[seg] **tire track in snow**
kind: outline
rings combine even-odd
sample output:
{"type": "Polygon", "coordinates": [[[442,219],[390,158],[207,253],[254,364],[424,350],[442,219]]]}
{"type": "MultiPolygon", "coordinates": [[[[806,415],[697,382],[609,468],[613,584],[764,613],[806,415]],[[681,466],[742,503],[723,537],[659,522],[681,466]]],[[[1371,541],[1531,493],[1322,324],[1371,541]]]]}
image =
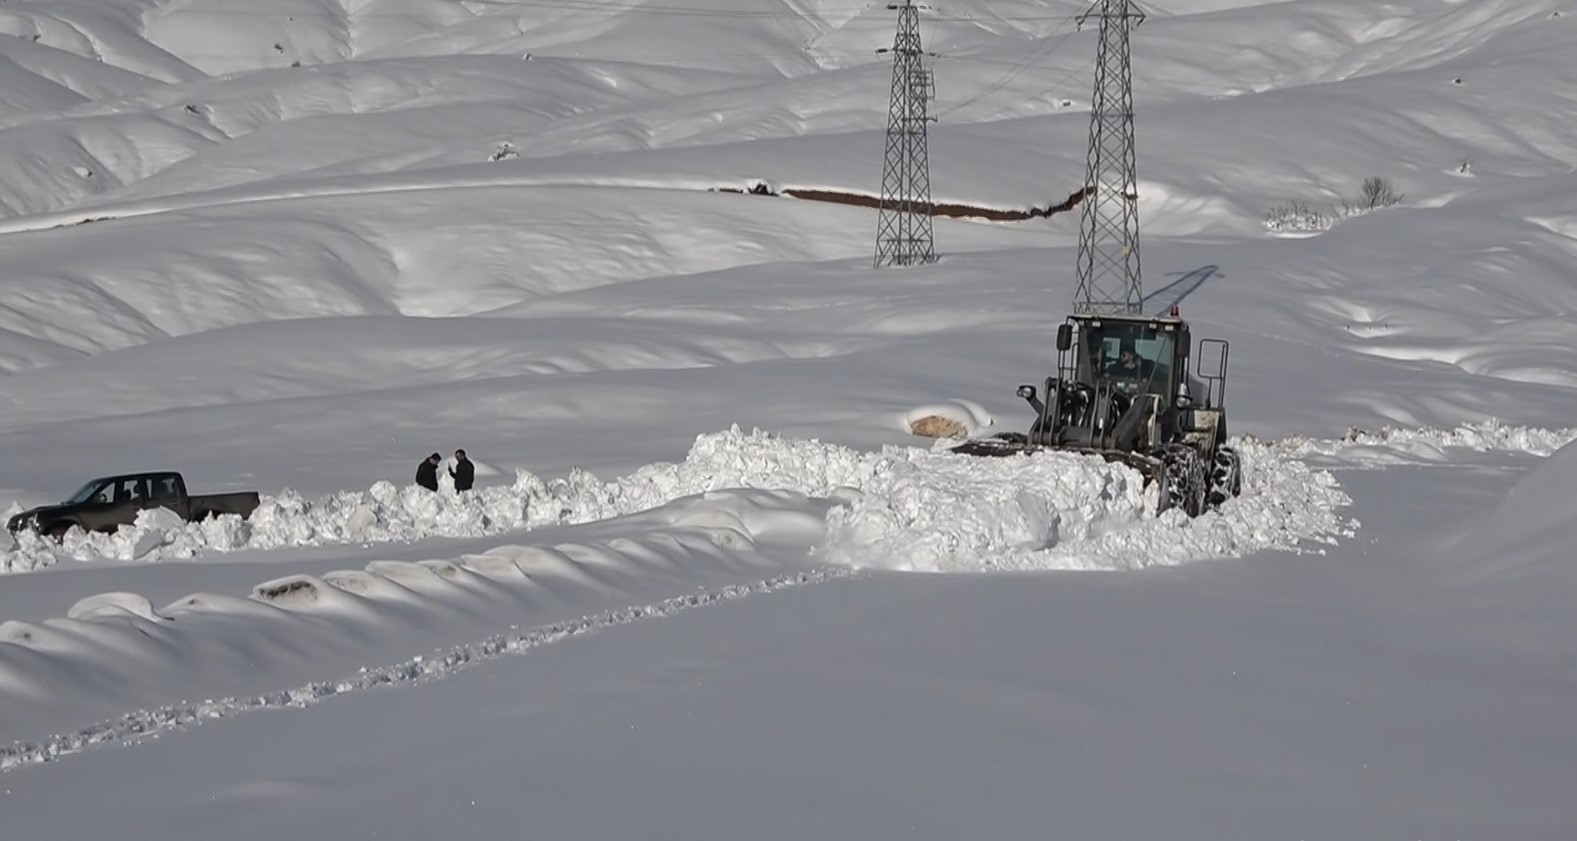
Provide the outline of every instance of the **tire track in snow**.
{"type": "Polygon", "coordinates": [[[445,679],[477,665],[517,655],[566,640],[742,598],[857,575],[853,569],[824,568],[683,595],[640,606],[629,606],[494,636],[439,652],[436,656],[420,655],[392,665],[359,671],[356,675],[334,681],[321,681],[259,695],[173,704],[140,710],[69,733],[56,734],[35,742],[18,742],[0,749],[0,774],[22,770],[109,745],[131,745],[210,722],[260,710],[309,707],[344,695],[384,687],[414,685],[445,679]]]}

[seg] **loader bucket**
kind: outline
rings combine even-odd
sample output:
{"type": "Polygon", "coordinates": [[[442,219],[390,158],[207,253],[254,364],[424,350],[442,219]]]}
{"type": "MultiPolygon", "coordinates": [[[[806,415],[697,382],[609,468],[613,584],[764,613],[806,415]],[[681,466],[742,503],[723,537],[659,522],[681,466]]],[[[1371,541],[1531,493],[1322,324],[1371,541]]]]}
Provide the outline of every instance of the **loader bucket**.
{"type": "Polygon", "coordinates": [[[985,457],[999,457],[1031,454],[1042,451],[1064,452],[1100,456],[1110,462],[1122,463],[1140,472],[1146,486],[1159,479],[1164,469],[1164,463],[1155,457],[1135,452],[1097,449],[1085,447],[1062,447],[1034,444],[1029,443],[1028,436],[1021,433],[1004,433],[993,437],[969,440],[958,446],[951,448],[950,452],[966,455],[985,457]]]}

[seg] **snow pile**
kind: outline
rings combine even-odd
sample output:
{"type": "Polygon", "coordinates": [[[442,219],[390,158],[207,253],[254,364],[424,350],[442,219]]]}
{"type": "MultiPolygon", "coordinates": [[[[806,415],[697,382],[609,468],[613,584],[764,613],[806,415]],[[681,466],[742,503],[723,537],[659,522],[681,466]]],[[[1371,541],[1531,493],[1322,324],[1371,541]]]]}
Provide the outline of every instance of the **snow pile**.
{"type": "MultiPolygon", "coordinates": [[[[1019,567],[1045,568],[1043,550],[1084,540],[1140,522],[1156,505],[1154,488],[1146,495],[1139,472],[1096,457],[1047,452],[1027,456],[979,458],[940,452],[891,450],[870,460],[873,468],[865,483],[840,495],[847,504],[829,511],[827,560],[852,565],[919,571],[962,571],[1019,567]]],[[[1129,565],[1141,565],[1144,560],[1135,558],[1129,565]]]]}
{"type": "Polygon", "coordinates": [[[875,454],[812,440],[786,439],[758,431],[745,433],[736,426],[727,431],[698,437],[684,462],[654,464],[607,482],[582,469],[549,481],[521,469],[512,485],[455,494],[444,474],[440,493],[381,481],[365,492],[342,492],[313,501],[290,491],[266,497],[248,520],[227,516],[187,525],[143,514],[134,526],[109,534],[71,533],[61,547],[27,532],[4,560],[8,571],[27,571],[54,564],[59,557],[153,561],[190,558],[203,553],[347,543],[407,542],[430,537],[476,537],[607,519],[652,509],[682,497],[730,488],[786,490],[808,497],[856,499],[854,520],[843,521],[856,545],[892,544],[873,535],[920,530],[909,548],[933,545],[987,551],[1053,542],[1060,531],[1085,534],[1093,521],[1113,516],[1131,520],[1141,508],[1137,475],[1094,459],[1049,454],[1032,459],[971,459],[894,446],[875,454]]]}
{"type": "Polygon", "coordinates": [[[1155,488],[1144,489],[1139,472],[1093,457],[1047,452],[1028,457],[974,459],[937,452],[895,463],[848,505],[829,512],[829,558],[845,563],[916,571],[971,572],[1057,569],[1126,570],[1247,554],[1266,549],[1301,550],[1307,543],[1332,544],[1339,537],[1354,535],[1357,524],[1338,512],[1351,501],[1331,474],[1284,455],[1274,446],[1242,442],[1245,482],[1242,496],[1193,520],[1177,509],[1155,517],[1155,488]]]}
{"type": "Polygon", "coordinates": [[[1246,478],[1243,496],[1191,522],[1178,511],[1154,517],[1155,496],[1136,471],[1092,457],[1046,452],[1029,457],[973,458],[935,450],[891,446],[876,452],[734,428],[699,436],[683,462],[653,464],[609,481],[581,469],[550,481],[520,469],[513,484],[456,495],[444,473],[440,493],[386,482],[313,500],[289,490],[265,498],[248,521],[231,515],[189,525],[161,512],[145,512],[135,525],[112,534],[71,533],[61,546],[28,532],[0,560],[5,572],[28,572],[65,559],[155,561],[192,558],[206,553],[344,544],[405,543],[430,537],[475,538],[613,518],[646,511],[683,497],[734,488],[777,490],[840,502],[829,516],[825,556],[831,563],[919,571],[966,571],[1044,569],[1124,569],[1246,554],[1267,548],[1292,549],[1353,534],[1355,524],[1337,513],[1349,500],[1332,476],[1308,464],[1314,458],[1345,466],[1446,460],[1450,448],[1548,455],[1577,438],[1577,430],[1508,426],[1490,421],[1451,429],[1385,429],[1332,439],[1239,440],[1246,478]]]}
{"type": "Polygon", "coordinates": [[[1332,474],[1282,453],[1277,446],[1242,440],[1236,444],[1243,462],[1244,486],[1240,497],[1226,501],[1220,509],[1190,520],[1178,509],[1143,520],[1132,528],[1114,531],[1084,542],[1056,547],[1038,556],[1013,558],[1019,568],[1132,569],[1145,566],[1174,565],[1190,561],[1241,556],[1267,549],[1303,551],[1308,543],[1334,545],[1338,537],[1352,537],[1360,523],[1339,513],[1351,501],[1332,474]]]}
{"type": "Polygon", "coordinates": [[[734,488],[773,490],[841,502],[829,516],[826,555],[831,562],[860,566],[941,571],[1067,567],[1135,568],[1153,563],[1236,554],[1346,533],[1334,511],[1347,502],[1332,480],[1272,448],[1250,448],[1246,496],[1221,512],[1191,523],[1180,515],[1154,518],[1155,494],[1134,470],[1093,457],[1047,452],[1028,457],[980,458],[899,446],[870,453],[808,439],[791,439],[735,428],[698,437],[684,462],[652,464],[607,482],[582,469],[547,482],[529,471],[518,471],[514,484],[457,494],[446,483],[438,493],[381,482],[362,492],[343,492],[313,501],[289,491],[265,498],[248,521],[230,515],[190,525],[148,515],[113,534],[71,534],[61,547],[27,533],[3,559],[7,571],[28,571],[53,564],[60,558],[159,561],[215,552],[352,543],[408,542],[429,537],[479,537],[612,518],[649,510],[683,497],[734,488]]]}

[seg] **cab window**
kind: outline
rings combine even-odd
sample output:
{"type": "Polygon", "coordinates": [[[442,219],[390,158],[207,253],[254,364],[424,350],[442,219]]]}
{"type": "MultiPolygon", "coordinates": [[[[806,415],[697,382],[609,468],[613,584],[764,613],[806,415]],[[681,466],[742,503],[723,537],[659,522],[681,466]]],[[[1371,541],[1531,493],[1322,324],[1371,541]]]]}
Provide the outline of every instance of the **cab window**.
{"type": "Polygon", "coordinates": [[[1096,378],[1108,378],[1125,390],[1167,395],[1167,386],[1171,379],[1171,366],[1174,335],[1147,325],[1106,323],[1099,327],[1087,329],[1085,363],[1081,368],[1096,378]]]}

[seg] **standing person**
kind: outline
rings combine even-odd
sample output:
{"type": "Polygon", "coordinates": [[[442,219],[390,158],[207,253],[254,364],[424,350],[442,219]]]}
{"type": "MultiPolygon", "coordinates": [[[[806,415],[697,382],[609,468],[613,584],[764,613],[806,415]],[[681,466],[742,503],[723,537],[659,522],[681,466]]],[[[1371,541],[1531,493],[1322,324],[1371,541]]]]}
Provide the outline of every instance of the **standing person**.
{"type": "Polygon", "coordinates": [[[434,492],[438,491],[437,470],[442,457],[435,452],[422,462],[416,471],[415,483],[434,492]]]}
{"type": "Polygon", "coordinates": [[[469,461],[463,449],[457,449],[454,454],[456,461],[454,467],[450,469],[450,475],[454,482],[454,487],[457,492],[470,490],[474,482],[474,464],[469,461]]]}

